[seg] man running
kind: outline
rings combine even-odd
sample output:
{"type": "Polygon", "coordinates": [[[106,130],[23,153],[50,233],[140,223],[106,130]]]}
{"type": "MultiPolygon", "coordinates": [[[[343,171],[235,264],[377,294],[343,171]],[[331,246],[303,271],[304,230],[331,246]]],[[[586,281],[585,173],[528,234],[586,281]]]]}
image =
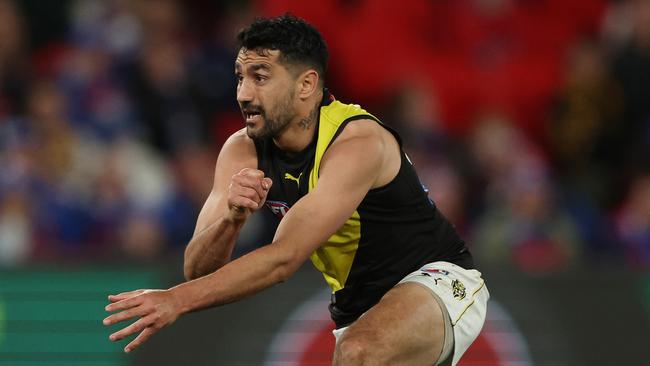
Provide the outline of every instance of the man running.
{"type": "Polygon", "coordinates": [[[324,40],[314,27],[291,15],[258,20],[238,34],[240,46],[234,69],[238,79],[237,98],[247,127],[233,134],[222,148],[216,164],[213,188],[198,218],[195,233],[185,252],[185,275],[189,281],[167,290],[139,290],[110,296],[106,310],[114,313],[103,321],[107,325],[138,317],[136,322],[109,336],[114,342],[136,332],[140,334],[124,348],[127,353],[185,313],[237,301],[288,279],[309,257],[332,289],[331,315],[336,324],[334,365],[455,365],[479,333],[484,321],[489,293],[463,241],[427,195],[401,145],[399,135],[358,105],[339,103],[323,85],[328,55],[324,40]],[[230,261],[236,239],[248,216],[265,205],[281,218],[273,242],[237,259],[230,261]]]}

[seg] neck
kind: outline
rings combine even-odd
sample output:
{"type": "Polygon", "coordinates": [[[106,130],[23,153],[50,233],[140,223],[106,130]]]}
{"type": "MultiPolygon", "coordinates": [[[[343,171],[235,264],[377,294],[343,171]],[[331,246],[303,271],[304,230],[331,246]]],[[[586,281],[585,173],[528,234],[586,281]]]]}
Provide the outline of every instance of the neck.
{"type": "Polygon", "coordinates": [[[317,121],[319,117],[320,103],[320,97],[310,107],[296,117],[284,131],[277,136],[273,138],[275,145],[282,150],[289,152],[298,152],[304,150],[312,141],[318,125],[317,121]]]}

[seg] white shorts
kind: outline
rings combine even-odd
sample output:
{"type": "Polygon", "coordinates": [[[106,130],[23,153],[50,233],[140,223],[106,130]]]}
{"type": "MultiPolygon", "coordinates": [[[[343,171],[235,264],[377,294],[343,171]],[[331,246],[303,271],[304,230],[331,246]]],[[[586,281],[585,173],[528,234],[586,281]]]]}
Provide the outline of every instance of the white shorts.
{"type": "MultiPolygon", "coordinates": [[[[474,269],[468,270],[448,262],[440,261],[427,264],[420,269],[406,276],[398,283],[412,282],[420,284],[431,290],[434,297],[442,307],[445,323],[445,339],[442,353],[436,365],[456,365],[461,357],[477,337],[482,329],[486,316],[489,293],[480,272],[474,269]],[[448,362],[452,351],[451,363],[448,362]]],[[[334,335],[338,341],[348,327],[333,330],[334,335]]]]}

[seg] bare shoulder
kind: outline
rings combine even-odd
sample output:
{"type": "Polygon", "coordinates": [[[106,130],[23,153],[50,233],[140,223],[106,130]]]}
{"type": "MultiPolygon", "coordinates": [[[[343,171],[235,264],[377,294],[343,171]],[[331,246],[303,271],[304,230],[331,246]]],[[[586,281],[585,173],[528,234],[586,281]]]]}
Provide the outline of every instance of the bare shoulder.
{"type": "Polygon", "coordinates": [[[340,134],[332,144],[332,147],[356,145],[371,151],[385,147],[385,137],[382,132],[383,128],[376,122],[372,120],[361,119],[349,122],[343,129],[340,134]]]}
{"type": "Polygon", "coordinates": [[[385,185],[393,179],[397,174],[399,170],[401,162],[399,145],[393,134],[374,120],[366,119],[360,119],[348,123],[332,145],[323,160],[328,158],[328,154],[334,154],[343,156],[347,162],[353,161],[353,156],[358,156],[363,165],[372,166],[377,170],[377,176],[372,186],[374,188],[385,185]]]}
{"type": "Polygon", "coordinates": [[[367,119],[361,119],[357,120],[351,121],[345,127],[338,138],[343,140],[349,138],[361,137],[362,138],[382,138],[386,129],[382,127],[379,123],[373,120],[367,119]]]}
{"type": "Polygon", "coordinates": [[[352,144],[360,146],[366,153],[372,152],[376,153],[385,152],[389,154],[395,150],[394,146],[398,146],[397,141],[391,132],[390,132],[376,121],[368,119],[360,119],[349,122],[341,132],[340,134],[332,144],[332,147],[339,145],[348,145],[352,144]]]}
{"type": "Polygon", "coordinates": [[[257,166],[257,159],[256,150],[254,142],[247,134],[245,128],[243,128],[234,133],[227,139],[222,148],[219,155],[219,159],[235,159],[247,165],[252,165],[257,166]]]}
{"type": "Polygon", "coordinates": [[[253,140],[248,136],[246,132],[246,128],[242,128],[231,135],[227,140],[224,145],[224,147],[228,146],[232,148],[250,149],[251,147],[254,151],[255,148],[253,140]]]}

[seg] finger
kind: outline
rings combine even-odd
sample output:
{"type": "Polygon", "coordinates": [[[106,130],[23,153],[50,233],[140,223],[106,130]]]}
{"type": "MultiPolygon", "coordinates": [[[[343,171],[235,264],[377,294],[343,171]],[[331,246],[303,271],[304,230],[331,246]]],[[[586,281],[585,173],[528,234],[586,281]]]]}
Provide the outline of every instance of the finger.
{"type": "Polygon", "coordinates": [[[112,341],[117,341],[129,336],[133,334],[141,331],[150,325],[154,322],[154,317],[151,315],[146,316],[148,317],[141,318],[137,321],[121,330],[110,335],[109,338],[112,341]]]}
{"type": "Polygon", "coordinates": [[[103,321],[103,325],[110,325],[114,324],[139,316],[146,314],[146,311],[141,307],[137,307],[131,309],[120,312],[107,317],[103,321]]]}
{"type": "Polygon", "coordinates": [[[237,175],[233,177],[233,184],[231,184],[231,190],[239,188],[239,187],[252,189],[256,191],[261,198],[265,194],[265,190],[262,186],[262,178],[253,177],[241,175],[237,175]]]}
{"type": "Polygon", "coordinates": [[[272,180],[269,178],[264,178],[262,182],[263,187],[265,191],[263,196],[259,202],[258,207],[258,209],[262,207],[263,207],[264,204],[268,195],[269,190],[272,185],[272,180]]]}
{"type": "Polygon", "coordinates": [[[124,351],[127,353],[131,352],[134,349],[138,347],[158,331],[158,329],[151,327],[147,327],[132,341],[125,347],[124,351]]]}
{"type": "Polygon", "coordinates": [[[239,173],[239,174],[253,178],[260,179],[264,178],[264,172],[258,169],[244,168],[239,173]]]}
{"type": "Polygon", "coordinates": [[[258,208],[258,203],[252,200],[245,197],[236,197],[231,200],[231,206],[236,209],[240,211],[241,211],[242,208],[246,209],[255,210],[258,208]]]}
{"type": "Polygon", "coordinates": [[[138,295],[133,297],[123,300],[109,304],[105,308],[106,311],[112,312],[120,310],[125,310],[140,305],[143,301],[143,295],[138,295]]]}
{"type": "Polygon", "coordinates": [[[256,190],[252,188],[241,186],[243,187],[233,187],[231,191],[231,195],[234,197],[241,196],[241,197],[245,197],[252,200],[252,201],[259,202],[259,200],[261,200],[264,193],[261,194],[256,190]]]}
{"type": "Polygon", "coordinates": [[[114,302],[120,301],[125,299],[128,298],[136,296],[144,292],[146,290],[139,289],[141,290],[136,290],[127,292],[123,292],[115,295],[109,295],[108,297],[109,301],[114,302]]]}
{"type": "Polygon", "coordinates": [[[262,186],[266,192],[264,193],[268,193],[268,191],[271,187],[273,183],[273,182],[270,178],[266,177],[262,179],[262,186]]]}

